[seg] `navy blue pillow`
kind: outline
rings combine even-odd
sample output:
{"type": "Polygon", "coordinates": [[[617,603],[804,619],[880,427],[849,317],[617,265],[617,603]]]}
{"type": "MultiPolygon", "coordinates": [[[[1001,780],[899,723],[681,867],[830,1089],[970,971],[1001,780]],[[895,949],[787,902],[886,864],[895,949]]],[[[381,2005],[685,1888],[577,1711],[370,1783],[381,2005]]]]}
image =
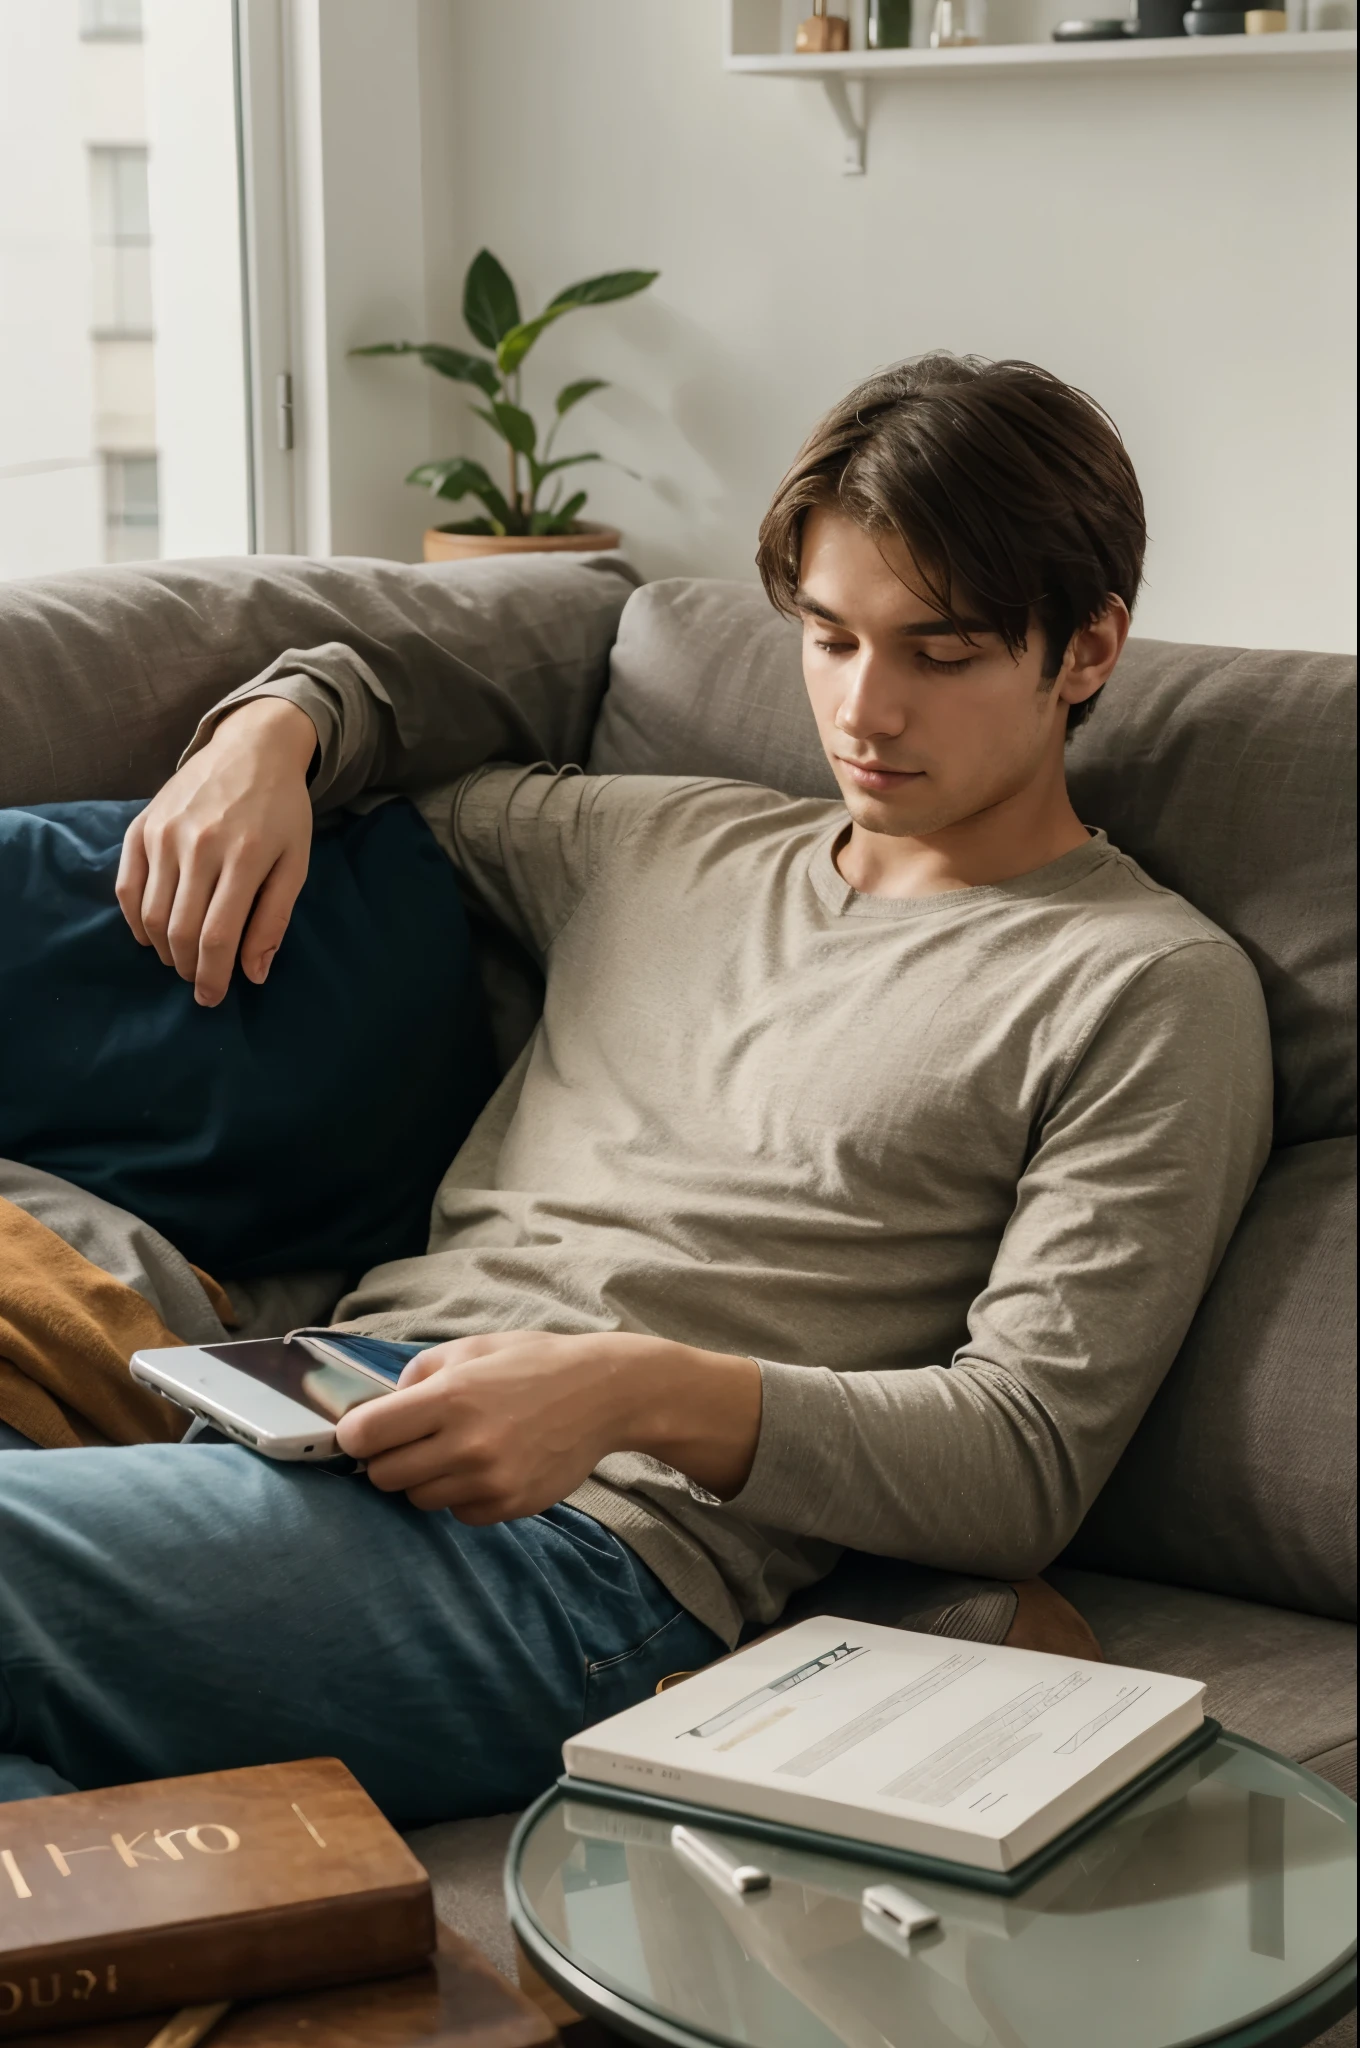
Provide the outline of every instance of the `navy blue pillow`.
{"type": "Polygon", "coordinates": [[[310,1267],[361,1268],[425,1250],[433,1191],[496,1081],[484,1003],[455,874],[416,810],[399,800],[317,830],[308,877],[266,984],[258,989],[238,971],[218,1009],[197,1007],[190,986],[132,938],[113,895],[122,836],[140,803],[97,801],[0,810],[0,1153],[64,1177],[149,1221],[191,1260],[219,1277],[244,1278],[310,1267]]]}

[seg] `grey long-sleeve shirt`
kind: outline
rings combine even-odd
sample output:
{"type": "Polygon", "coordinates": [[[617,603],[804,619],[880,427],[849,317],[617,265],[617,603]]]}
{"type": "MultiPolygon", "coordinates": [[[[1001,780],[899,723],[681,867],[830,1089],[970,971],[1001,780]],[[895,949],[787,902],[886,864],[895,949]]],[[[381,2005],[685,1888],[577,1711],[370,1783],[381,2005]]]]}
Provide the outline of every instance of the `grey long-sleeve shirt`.
{"type": "MultiPolygon", "coordinates": [[[[745,784],[487,767],[418,799],[470,887],[545,965],[543,1020],[446,1175],[434,1205],[428,1256],[376,1268],[341,1305],[336,1318],[386,1336],[436,1339],[492,1328],[643,1331],[760,1359],[764,1402],[756,1459],[742,1491],[721,1503],[644,1454],[612,1454],[571,1498],[639,1553],[682,1603],[729,1641],[830,1568],[841,1546],[1011,1578],[1036,1573],[1064,1546],[1113,1466],[1175,1354],[1263,1162],[1270,1136],[1271,1073],[1264,1005],[1252,967],[1233,942],[1095,833],[1085,846],[1016,881],[912,900],[857,895],[834,865],[844,809],[745,784]]],[[[318,802],[371,740],[381,709],[359,673],[328,653],[326,671],[254,685],[322,715],[318,802]]]]}

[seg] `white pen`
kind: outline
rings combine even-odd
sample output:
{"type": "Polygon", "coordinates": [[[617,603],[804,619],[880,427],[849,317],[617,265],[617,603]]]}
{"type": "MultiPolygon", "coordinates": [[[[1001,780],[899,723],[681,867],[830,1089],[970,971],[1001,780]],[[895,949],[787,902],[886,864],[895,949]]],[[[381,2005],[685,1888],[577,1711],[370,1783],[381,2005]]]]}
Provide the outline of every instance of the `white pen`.
{"type": "Polygon", "coordinates": [[[678,1824],[670,1830],[673,1850],[702,1873],[739,1897],[768,1889],[771,1883],[770,1874],[762,1868],[744,1861],[732,1852],[719,1837],[678,1824]]]}

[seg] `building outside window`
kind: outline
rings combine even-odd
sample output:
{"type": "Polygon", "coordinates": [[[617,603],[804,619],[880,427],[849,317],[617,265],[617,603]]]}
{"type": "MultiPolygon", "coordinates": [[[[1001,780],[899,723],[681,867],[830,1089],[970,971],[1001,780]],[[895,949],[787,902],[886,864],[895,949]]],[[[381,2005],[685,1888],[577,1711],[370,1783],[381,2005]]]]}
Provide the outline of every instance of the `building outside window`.
{"type": "Polygon", "coordinates": [[[94,334],[150,338],[152,333],[151,272],[151,238],[146,147],[131,146],[94,146],[89,151],[93,264],[93,330],[94,334]]]}
{"type": "Polygon", "coordinates": [[[140,41],[143,33],[142,0],[80,0],[79,15],[79,33],[82,41],[140,41]]]}
{"type": "Polygon", "coordinates": [[[158,461],[155,453],[131,454],[118,452],[103,455],[105,560],[114,563],[155,559],[160,555],[158,461]]]}

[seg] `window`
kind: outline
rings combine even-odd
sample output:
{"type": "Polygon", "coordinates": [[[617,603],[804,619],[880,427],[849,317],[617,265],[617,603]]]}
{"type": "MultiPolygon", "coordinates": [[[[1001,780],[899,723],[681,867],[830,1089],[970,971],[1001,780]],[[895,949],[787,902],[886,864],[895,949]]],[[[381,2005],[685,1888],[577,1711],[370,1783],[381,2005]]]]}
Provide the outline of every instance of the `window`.
{"type": "Polygon", "coordinates": [[[79,25],[80,38],[84,41],[141,41],[143,32],[142,15],[142,0],[80,0],[79,25]]]}
{"type": "Polygon", "coordinates": [[[90,152],[92,246],[94,263],[93,328],[96,335],[149,337],[152,331],[151,276],[151,243],[146,148],[136,147],[93,147],[90,152]]]}
{"type": "Polygon", "coordinates": [[[104,455],[105,560],[114,563],[156,559],[159,555],[159,509],[158,460],[155,454],[117,454],[104,455]]]}
{"type": "Polygon", "coordinates": [[[0,509],[0,578],[35,575],[102,562],[243,552],[250,546],[250,479],[240,240],[234,0],[0,0],[0,509]]]}

